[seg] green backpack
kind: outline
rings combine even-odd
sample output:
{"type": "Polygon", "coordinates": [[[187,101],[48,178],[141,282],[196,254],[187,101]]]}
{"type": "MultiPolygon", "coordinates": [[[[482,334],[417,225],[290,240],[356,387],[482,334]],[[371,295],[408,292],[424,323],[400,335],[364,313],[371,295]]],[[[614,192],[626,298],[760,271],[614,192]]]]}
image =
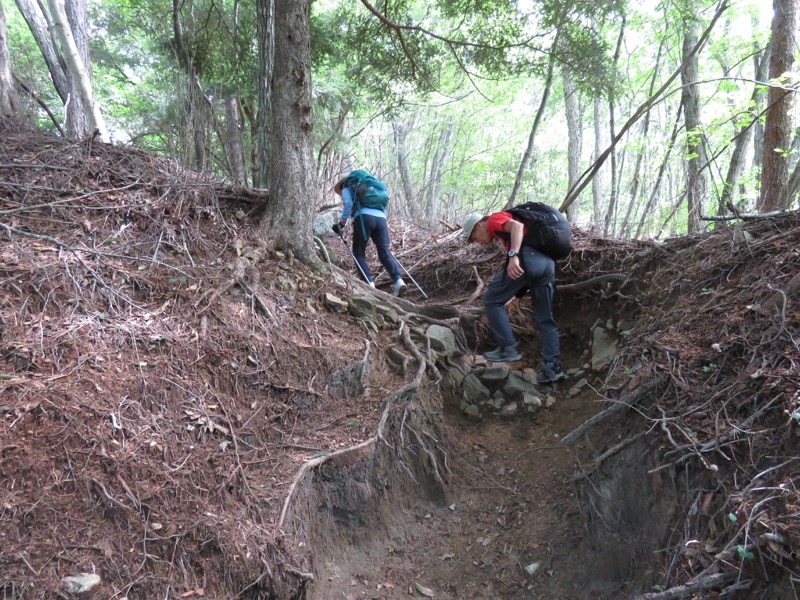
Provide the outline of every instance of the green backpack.
{"type": "Polygon", "coordinates": [[[353,191],[356,204],[360,208],[368,208],[379,209],[385,212],[389,200],[389,196],[385,184],[364,170],[356,170],[351,172],[344,184],[353,191]]]}

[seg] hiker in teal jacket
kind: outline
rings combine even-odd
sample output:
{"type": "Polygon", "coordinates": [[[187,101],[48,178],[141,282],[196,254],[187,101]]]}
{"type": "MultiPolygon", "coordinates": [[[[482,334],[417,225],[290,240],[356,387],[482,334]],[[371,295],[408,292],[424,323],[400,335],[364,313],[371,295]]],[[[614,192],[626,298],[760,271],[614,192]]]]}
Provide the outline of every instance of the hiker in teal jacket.
{"type": "Polygon", "coordinates": [[[386,207],[388,196],[382,183],[363,170],[354,170],[334,185],[334,191],[343,199],[343,208],[339,222],[333,227],[336,233],[340,235],[349,218],[353,216],[353,235],[352,248],[353,254],[369,284],[374,287],[373,278],[365,256],[367,243],[370,238],[376,246],[378,257],[392,280],[392,293],[396,296],[402,295],[406,289],[406,285],[401,276],[399,265],[390,251],[390,241],[386,213],[386,207]]]}

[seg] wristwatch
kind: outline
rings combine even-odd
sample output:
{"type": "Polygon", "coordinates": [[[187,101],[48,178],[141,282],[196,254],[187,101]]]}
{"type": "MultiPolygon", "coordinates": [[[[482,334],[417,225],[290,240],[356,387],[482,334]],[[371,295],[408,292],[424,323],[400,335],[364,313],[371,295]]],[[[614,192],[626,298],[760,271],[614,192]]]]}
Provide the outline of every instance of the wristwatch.
{"type": "Polygon", "coordinates": [[[510,258],[518,255],[518,251],[514,250],[510,250],[507,252],[507,256],[510,258]]]}

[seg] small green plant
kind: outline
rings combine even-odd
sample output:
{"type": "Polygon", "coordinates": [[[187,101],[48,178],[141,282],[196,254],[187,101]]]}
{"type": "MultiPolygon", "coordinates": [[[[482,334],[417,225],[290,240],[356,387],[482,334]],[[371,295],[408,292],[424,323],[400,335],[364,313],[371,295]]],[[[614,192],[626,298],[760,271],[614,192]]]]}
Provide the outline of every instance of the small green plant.
{"type": "Polygon", "coordinates": [[[701,288],[700,293],[702,295],[709,295],[713,293],[714,293],[715,289],[713,288],[701,288]]]}
{"type": "Polygon", "coordinates": [[[732,513],[728,513],[728,518],[731,522],[736,523],[738,519],[737,518],[736,514],[731,512],[732,513]]]}
{"type": "Polygon", "coordinates": [[[705,372],[709,372],[713,371],[717,369],[717,364],[715,363],[709,363],[709,364],[702,367],[703,371],[705,372]]]}
{"type": "Polygon", "coordinates": [[[348,423],[348,427],[352,429],[355,429],[359,427],[360,423],[359,419],[353,419],[352,421],[348,423]]]}
{"type": "Polygon", "coordinates": [[[172,277],[168,278],[168,283],[169,283],[173,285],[186,283],[188,279],[184,276],[179,276],[181,277],[172,277]]]}
{"type": "Polygon", "coordinates": [[[624,370],[624,374],[631,376],[635,374],[635,369],[634,369],[629,368],[624,370]]]}
{"type": "Polygon", "coordinates": [[[742,545],[738,545],[737,550],[738,554],[741,559],[753,559],[755,558],[754,554],[750,551],[746,549],[746,547],[742,545]]]}

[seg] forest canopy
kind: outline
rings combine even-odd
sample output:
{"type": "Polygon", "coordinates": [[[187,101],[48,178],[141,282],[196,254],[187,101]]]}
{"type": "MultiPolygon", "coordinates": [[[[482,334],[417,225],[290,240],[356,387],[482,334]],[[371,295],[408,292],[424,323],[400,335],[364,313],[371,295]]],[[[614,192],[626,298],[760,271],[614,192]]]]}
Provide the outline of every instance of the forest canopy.
{"type": "Polygon", "coordinates": [[[574,223],[618,238],[659,237],[718,226],[742,214],[797,208],[800,179],[795,103],[796,0],[689,1],[629,3],[617,0],[592,2],[465,0],[371,2],[305,1],[291,5],[275,0],[241,3],[236,0],[52,0],[38,4],[28,0],[2,0],[0,67],[3,117],[22,118],[53,134],[79,138],[93,135],[174,158],[183,166],[210,173],[236,185],[274,188],[277,177],[294,177],[271,159],[281,94],[297,85],[308,86],[311,117],[287,117],[298,128],[292,135],[308,138],[309,156],[301,171],[313,170],[301,184],[320,209],[336,201],[330,189],[340,172],[357,167],[369,169],[389,184],[394,217],[432,229],[463,220],[466,214],[535,199],[560,207],[574,223]],[[293,37],[310,39],[309,77],[304,72],[302,51],[285,43],[293,37]],[[297,59],[294,76],[279,67],[286,56],[297,59]]]}

